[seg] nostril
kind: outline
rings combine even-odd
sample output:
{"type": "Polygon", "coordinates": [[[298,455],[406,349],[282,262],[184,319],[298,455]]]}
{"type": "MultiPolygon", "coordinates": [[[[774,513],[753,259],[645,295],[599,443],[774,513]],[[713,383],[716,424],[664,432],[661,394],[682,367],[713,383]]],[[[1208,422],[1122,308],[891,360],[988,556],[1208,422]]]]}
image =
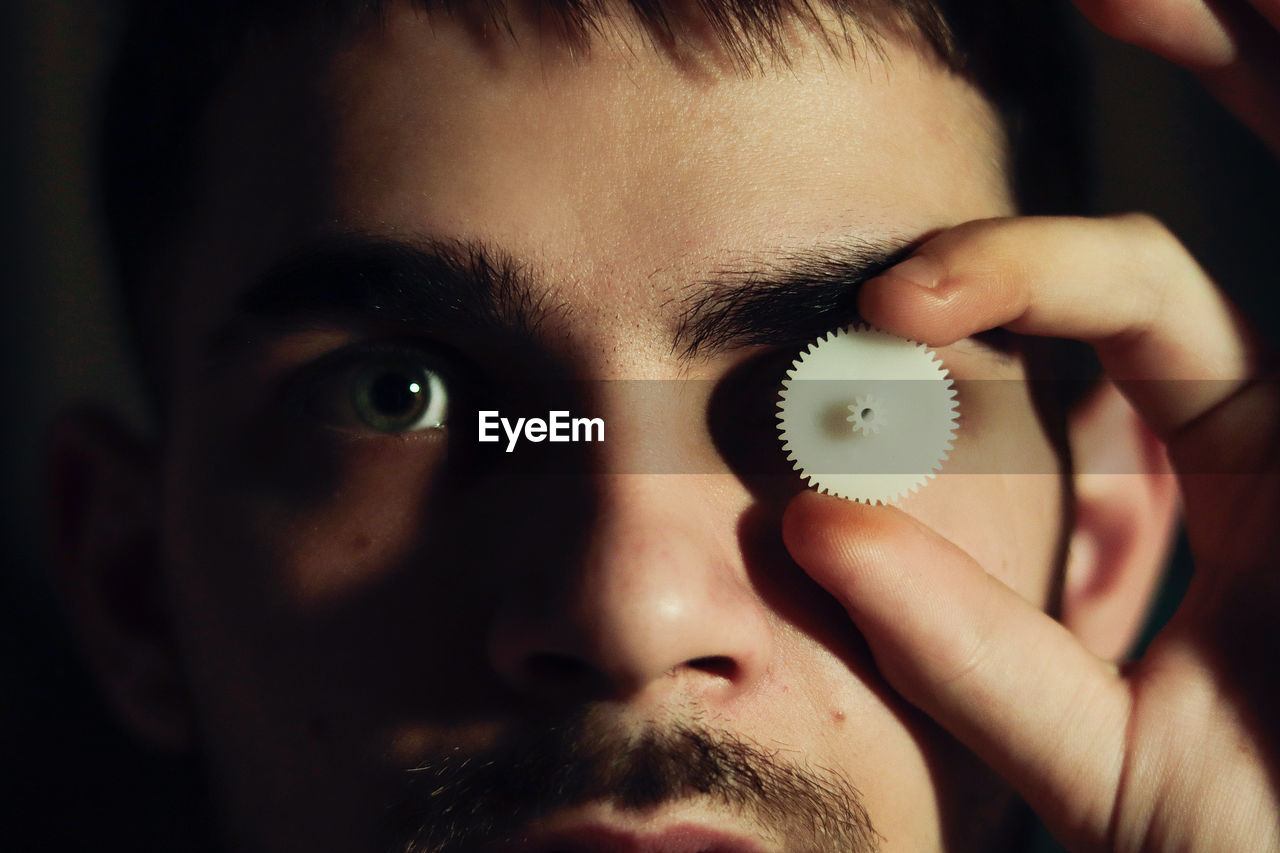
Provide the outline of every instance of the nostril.
{"type": "Polygon", "coordinates": [[[687,667],[727,680],[732,681],[737,680],[740,674],[740,667],[732,658],[725,656],[708,656],[688,660],[687,667]]]}

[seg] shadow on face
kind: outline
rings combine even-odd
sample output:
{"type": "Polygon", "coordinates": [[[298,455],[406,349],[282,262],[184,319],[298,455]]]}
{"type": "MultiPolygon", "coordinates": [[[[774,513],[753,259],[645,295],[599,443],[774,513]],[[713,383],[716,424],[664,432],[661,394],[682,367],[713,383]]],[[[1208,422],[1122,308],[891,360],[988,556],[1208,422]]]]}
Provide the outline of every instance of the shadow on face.
{"type": "MultiPolygon", "coordinates": [[[[785,554],[777,520],[799,487],[773,437],[775,387],[796,348],[819,331],[849,322],[849,300],[807,296],[850,291],[921,235],[972,218],[1011,213],[994,116],[977,93],[931,60],[892,38],[853,61],[833,57],[800,32],[790,67],[752,75],[672,61],[623,28],[574,60],[521,29],[517,42],[485,38],[454,19],[395,9],[386,22],[330,43],[309,33],[268,41],[238,63],[210,109],[198,205],[174,266],[170,432],[160,460],[160,560],[199,738],[210,756],[232,838],[250,849],[369,849],[391,804],[434,815],[420,774],[443,773],[454,803],[485,803],[448,834],[452,848],[587,825],[625,836],[687,824],[792,850],[836,848],[796,828],[825,822],[922,851],[964,837],[975,809],[954,809],[957,787],[981,788],[972,761],[887,691],[849,619],[785,554]],[[697,353],[679,344],[692,305],[712,287],[761,288],[781,280],[793,286],[788,309],[739,327],[697,353]],[[511,425],[563,411],[602,421],[603,442],[479,441],[478,419],[489,410],[511,425]]],[[[939,484],[911,510],[941,529],[1031,597],[1043,597],[1060,538],[1058,482],[1050,476],[1027,486],[939,484]]],[[[1006,446],[1053,458],[1028,404],[969,436],[975,448],[1006,446]]],[[[1020,377],[1020,367],[978,346],[948,356],[957,375],[1020,377]]]]}

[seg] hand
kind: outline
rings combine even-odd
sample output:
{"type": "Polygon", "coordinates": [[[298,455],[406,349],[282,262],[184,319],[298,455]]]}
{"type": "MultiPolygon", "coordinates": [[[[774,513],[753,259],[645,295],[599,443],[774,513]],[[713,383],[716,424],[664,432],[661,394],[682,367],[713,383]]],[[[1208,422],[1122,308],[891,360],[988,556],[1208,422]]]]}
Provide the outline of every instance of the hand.
{"type": "Polygon", "coordinates": [[[1280,0],[1086,0],[1074,0],[1077,6],[1102,32],[1151,51],[1197,72],[1206,87],[1280,156],[1280,0]]]}
{"type": "Polygon", "coordinates": [[[1280,604],[1280,401],[1276,384],[1258,379],[1258,357],[1247,326],[1177,241],[1148,216],[1128,216],[1104,220],[1030,218],[971,222],[942,233],[922,246],[911,260],[865,285],[859,302],[867,320],[891,332],[939,347],[998,325],[1023,334],[1076,338],[1093,344],[1107,372],[1166,445],[1179,479],[1197,571],[1182,607],[1142,659],[1121,669],[1090,654],[1066,629],[991,576],[959,548],[898,509],[862,505],[805,492],[791,504],[784,519],[784,537],[795,560],[842,603],[869,643],[881,673],[899,691],[1010,780],[1058,838],[1074,849],[1280,851],[1280,633],[1273,629],[1280,604]]]}

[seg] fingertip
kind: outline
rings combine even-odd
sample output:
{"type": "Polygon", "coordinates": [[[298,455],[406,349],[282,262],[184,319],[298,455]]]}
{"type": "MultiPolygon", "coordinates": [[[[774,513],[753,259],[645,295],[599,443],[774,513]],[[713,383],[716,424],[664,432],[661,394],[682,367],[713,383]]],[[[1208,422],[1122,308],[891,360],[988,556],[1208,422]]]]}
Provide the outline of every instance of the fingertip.
{"type": "Polygon", "coordinates": [[[904,315],[909,316],[909,308],[915,296],[909,283],[896,279],[889,271],[867,281],[861,286],[858,296],[858,306],[860,315],[872,325],[894,334],[902,334],[901,321],[904,315]]]}
{"type": "Polygon", "coordinates": [[[1078,9],[1098,29],[1113,38],[1151,51],[1195,70],[1222,68],[1237,60],[1239,49],[1228,22],[1212,4],[1182,2],[1178,0],[1166,0],[1139,2],[1132,0],[1074,0],[1078,9]]]}
{"type": "Polygon", "coordinates": [[[821,494],[811,489],[806,489],[795,496],[785,510],[782,523],[784,540],[789,546],[802,547],[824,536],[830,526],[856,520],[861,504],[828,495],[821,494]]]}
{"type": "MultiPolygon", "coordinates": [[[[935,346],[949,345],[964,336],[953,331],[953,289],[946,278],[930,273],[918,278],[910,269],[907,276],[902,274],[899,267],[895,267],[864,283],[859,292],[858,305],[860,314],[870,324],[889,333],[935,346]]],[[[913,257],[901,267],[918,258],[913,257]]]]}
{"type": "Polygon", "coordinates": [[[906,516],[893,507],[868,505],[807,490],[794,497],[783,516],[783,537],[788,550],[799,565],[821,582],[823,576],[837,572],[843,574],[858,566],[877,561],[877,555],[886,541],[892,541],[906,516]]]}
{"type": "Polygon", "coordinates": [[[926,250],[920,250],[890,268],[885,274],[904,283],[926,291],[938,291],[947,276],[947,269],[942,260],[926,250]]]}

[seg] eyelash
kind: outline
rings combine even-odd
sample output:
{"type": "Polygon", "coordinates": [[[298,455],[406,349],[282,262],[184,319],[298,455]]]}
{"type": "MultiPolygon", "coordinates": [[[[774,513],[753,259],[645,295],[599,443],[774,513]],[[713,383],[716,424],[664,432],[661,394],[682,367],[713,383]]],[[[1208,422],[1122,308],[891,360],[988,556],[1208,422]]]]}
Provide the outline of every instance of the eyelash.
{"type": "Polygon", "coordinates": [[[375,341],[357,343],[324,355],[304,366],[287,380],[283,395],[287,410],[295,419],[339,432],[370,436],[431,434],[446,431],[451,421],[456,421],[463,401],[473,396],[479,384],[457,357],[442,354],[417,342],[375,341]],[[355,383],[362,381],[369,383],[380,367],[387,367],[386,376],[398,371],[407,377],[421,375],[421,389],[413,389],[412,393],[424,395],[426,409],[418,420],[404,428],[398,428],[388,423],[384,429],[361,419],[355,383]],[[421,422],[430,419],[439,401],[432,396],[442,392],[445,399],[437,426],[420,426],[421,422]]]}
{"type": "MultiPolygon", "coordinates": [[[[296,369],[285,381],[280,397],[289,418],[322,436],[361,440],[391,438],[416,441],[449,442],[449,453],[476,465],[488,457],[489,445],[476,445],[469,440],[476,410],[484,409],[532,413],[547,401],[535,392],[536,400],[526,399],[530,389],[524,382],[495,384],[466,356],[434,342],[385,340],[362,340],[331,351],[296,369]],[[448,397],[448,410],[438,428],[377,429],[350,417],[348,402],[352,382],[362,367],[376,367],[379,363],[419,365],[437,378],[448,397]],[[346,408],[335,420],[333,401],[346,408]],[[330,395],[328,403],[319,398],[330,395]]],[[[714,440],[734,468],[751,473],[774,473],[790,471],[777,447],[777,399],[783,377],[802,346],[772,347],[745,362],[738,370],[720,380],[706,416],[714,440]]],[[[511,458],[499,455],[498,464],[510,465],[511,458]]],[[[575,408],[569,400],[554,406],[575,408]]]]}

